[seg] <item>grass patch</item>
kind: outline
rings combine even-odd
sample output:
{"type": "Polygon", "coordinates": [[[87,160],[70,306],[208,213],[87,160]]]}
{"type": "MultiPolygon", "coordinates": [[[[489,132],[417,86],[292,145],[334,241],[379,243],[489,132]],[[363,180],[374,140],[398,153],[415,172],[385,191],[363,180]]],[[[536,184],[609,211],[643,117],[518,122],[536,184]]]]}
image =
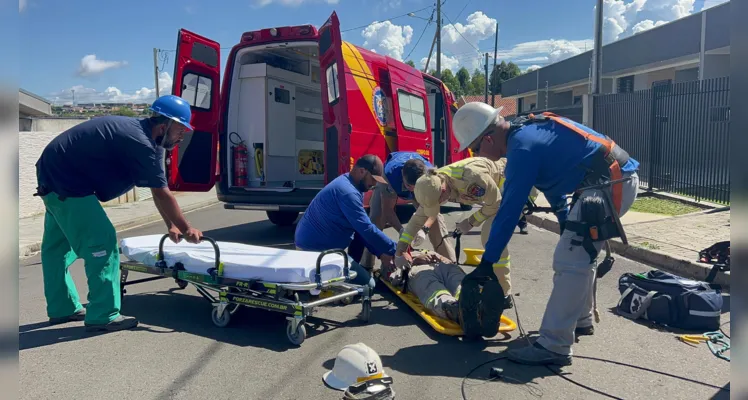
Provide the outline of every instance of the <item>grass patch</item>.
{"type": "Polygon", "coordinates": [[[637,199],[632,206],[631,210],[638,212],[658,214],[674,216],[700,211],[703,209],[679,201],[654,197],[643,197],[637,199]]]}

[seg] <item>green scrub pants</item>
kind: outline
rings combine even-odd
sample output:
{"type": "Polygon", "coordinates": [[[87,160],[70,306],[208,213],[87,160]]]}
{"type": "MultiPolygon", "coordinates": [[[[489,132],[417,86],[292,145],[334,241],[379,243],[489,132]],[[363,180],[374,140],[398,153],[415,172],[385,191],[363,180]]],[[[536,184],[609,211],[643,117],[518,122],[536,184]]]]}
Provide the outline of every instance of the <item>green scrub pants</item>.
{"type": "Polygon", "coordinates": [[[119,317],[120,305],[120,259],[116,231],[96,196],[60,199],[56,193],[50,193],[42,198],[46,207],[43,238],[41,248],[41,256],[44,284],[44,292],[47,304],[47,313],[50,318],[59,318],[69,316],[82,308],[76,288],[69,271],[69,266],[79,258],[84,260],[89,290],[85,321],[87,325],[108,323],[119,317]]]}

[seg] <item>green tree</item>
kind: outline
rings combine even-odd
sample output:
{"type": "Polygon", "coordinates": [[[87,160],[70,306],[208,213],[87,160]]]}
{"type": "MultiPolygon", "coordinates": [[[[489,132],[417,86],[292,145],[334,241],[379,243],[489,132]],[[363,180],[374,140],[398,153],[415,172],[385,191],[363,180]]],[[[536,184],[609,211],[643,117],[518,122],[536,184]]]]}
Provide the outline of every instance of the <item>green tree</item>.
{"type": "Polygon", "coordinates": [[[454,95],[458,97],[465,94],[462,91],[458,78],[454,75],[450,69],[443,69],[441,75],[441,79],[444,83],[454,95]]]}
{"type": "Polygon", "coordinates": [[[126,108],[124,108],[120,107],[113,110],[112,109],[111,115],[117,115],[121,116],[134,117],[137,115],[133,110],[126,108]]]}
{"type": "Polygon", "coordinates": [[[470,95],[484,95],[485,91],[485,74],[478,69],[476,69],[473,74],[471,80],[471,89],[470,95]]]}
{"type": "Polygon", "coordinates": [[[474,90],[470,86],[471,83],[470,78],[470,74],[466,68],[462,66],[458,71],[456,75],[456,79],[458,80],[460,89],[461,89],[461,94],[465,95],[469,95],[474,90]]]}
{"type": "Polygon", "coordinates": [[[492,94],[500,94],[501,90],[501,84],[505,81],[521,75],[521,71],[519,67],[512,62],[507,63],[503,60],[501,63],[496,65],[491,74],[489,82],[489,89],[492,94]]]}
{"type": "Polygon", "coordinates": [[[414,68],[416,67],[415,64],[412,60],[407,60],[405,63],[414,68]]]}

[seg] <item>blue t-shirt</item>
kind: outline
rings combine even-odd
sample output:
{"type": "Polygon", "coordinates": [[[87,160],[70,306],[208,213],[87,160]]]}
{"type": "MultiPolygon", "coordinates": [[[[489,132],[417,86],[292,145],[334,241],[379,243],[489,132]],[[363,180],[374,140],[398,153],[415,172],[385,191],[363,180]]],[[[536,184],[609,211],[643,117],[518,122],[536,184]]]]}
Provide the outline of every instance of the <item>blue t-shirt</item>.
{"type": "MultiPolygon", "coordinates": [[[[595,153],[601,145],[593,141],[584,139],[581,135],[564,126],[553,121],[529,124],[515,131],[507,140],[507,163],[505,169],[506,178],[500,207],[492,225],[489,239],[485,247],[484,259],[492,263],[498,261],[503,250],[507,246],[525,204],[533,186],[543,193],[552,207],[559,207],[565,204],[567,195],[572,193],[583,180],[586,172],[583,167],[589,166],[595,153]]],[[[632,157],[621,169],[624,173],[637,171],[640,163],[632,157]]],[[[595,136],[605,137],[599,133],[583,125],[564,118],[568,122],[595,136]]],[[[568,214],[568,207],[564,207],[561,211],[556,213],[559,223],[565,222],[568,214]]]]}
{"type": "Polygon", "coordinates": [[[374,225],[365,211],[363,203],[363,194],[354,185],[348,173],[336,178],[322,189],[314,198],[298,223],[295,233],[295,245],[303,250],[314,251],[322,251],[334,249],[346,249],[350,244],[356,231],[360,234],[371,253],[378,257],[383,254],[395,255],[396,243],[374,225]]]}
{"type": "Polygon", "coordinates": [[[163,164],[163,151],[151,138],[150,120],[120,116],[106,116],[95,118],[77,125],[55,137],[46,147],[36,164],[39,185],[61,196],[68,197],[82,197],[94,195],[103,203],[118,197],[135,187],[163,188],[167,186],[163,164]]]}
{"type": "Polygon", "coordinates": [[[433,168],[433,166],[426,158],[415,152],[393,152],[388,155],[384,168],[384,172],[387,180],[395,191],[398,197],[407,200],[413,200],[413,193],[404,187],[402,172],[403,167],[406,162],[411,159],[419,159],[425,162],[427,168],[433,168]]]}

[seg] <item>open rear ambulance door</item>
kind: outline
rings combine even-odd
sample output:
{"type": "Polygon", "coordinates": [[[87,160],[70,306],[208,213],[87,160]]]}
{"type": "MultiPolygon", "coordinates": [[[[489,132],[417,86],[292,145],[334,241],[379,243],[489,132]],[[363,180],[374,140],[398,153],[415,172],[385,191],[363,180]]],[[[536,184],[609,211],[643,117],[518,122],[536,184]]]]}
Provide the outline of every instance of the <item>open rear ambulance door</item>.
{"type": "Polygon", "coordinates": [[[346,87],[345,64],[343,59],[342,40],[338,15],[334,12],[319,30],[319,52],[323,105],[323,117],[325,152],[325,183],[330,182],[338,176],[349,171],[352,162],[349,162],[350,152],[350,136],[352,128],[350,123],[346,87]]]}
{"type": "Polygon", "coordinates": [[[185,99],[191,106],[192,116],[191,121],[194,131],[187,133],[183,141],[165,156],[168,185],[171,191],[206,192],[212,189],[216,182],[218,147],[218,127],[220,111],[220,45],[216,42],[181,28],[178,37],[172,90],[172,94],[185,99]]]}

